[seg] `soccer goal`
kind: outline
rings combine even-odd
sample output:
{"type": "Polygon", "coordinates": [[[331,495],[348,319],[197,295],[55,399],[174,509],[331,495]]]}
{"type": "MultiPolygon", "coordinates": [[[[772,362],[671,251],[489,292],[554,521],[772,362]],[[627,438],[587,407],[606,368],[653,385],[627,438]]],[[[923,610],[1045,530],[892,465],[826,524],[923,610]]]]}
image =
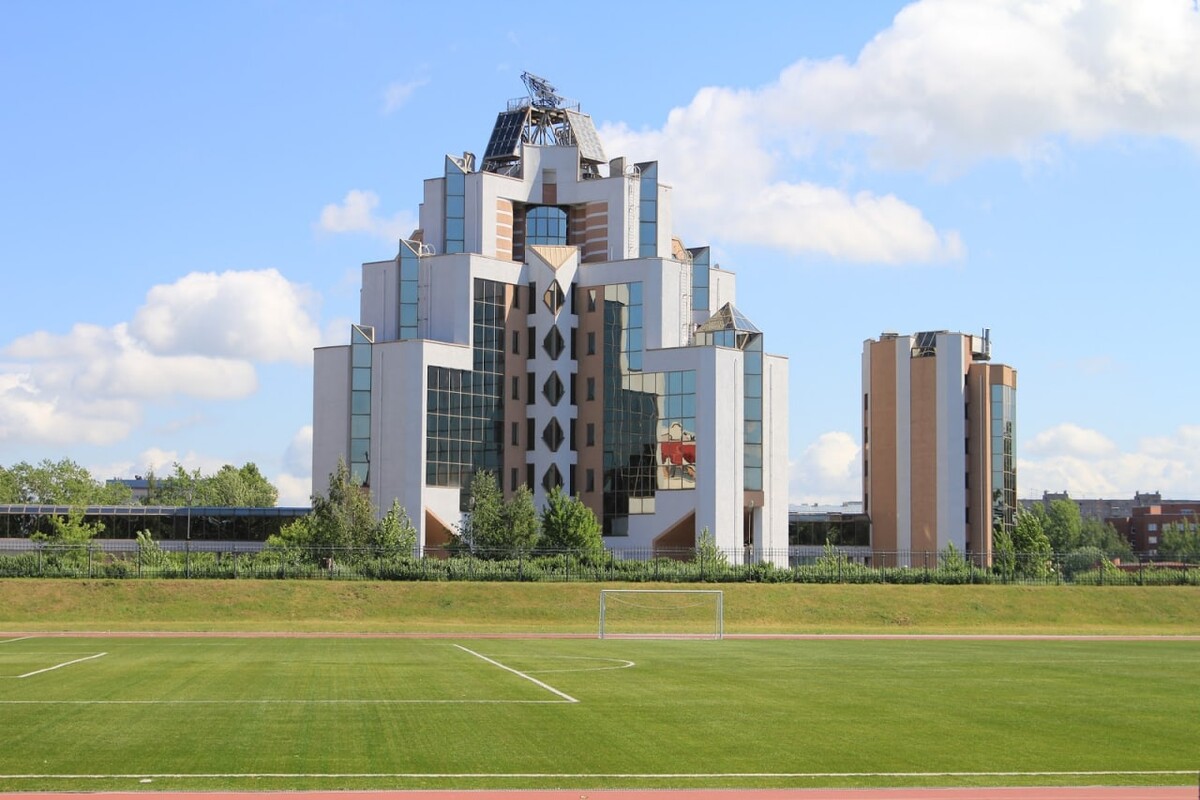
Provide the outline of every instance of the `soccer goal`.
{"type": "Polygon", "coordinates": [[[599,638],[723,638],[723,592],[719,590],[665,590],[601,589],[600,594],[599,625],[599,638]]]}

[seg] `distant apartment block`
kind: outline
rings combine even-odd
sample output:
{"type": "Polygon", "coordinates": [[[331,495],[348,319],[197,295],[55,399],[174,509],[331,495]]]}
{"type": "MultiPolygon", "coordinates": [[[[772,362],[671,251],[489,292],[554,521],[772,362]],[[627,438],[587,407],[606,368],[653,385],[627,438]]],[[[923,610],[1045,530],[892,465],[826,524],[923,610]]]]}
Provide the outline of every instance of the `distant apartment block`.
{"type": "Polygon", "coordinates": [[[877,559],[887,559],[890,552],[901,565],[923,560],[951,545],[983,564],[991,559],[993,526],[1013,527],[1017,508],[1016,443],[1016,371],[1007,365],[990,363],[990,339],[986,331],[982,336],[944,331],[929,331],[910,335],[887,333],[864,343],[862,359],[863,479],[863,507],[871,521],[871,544],[877,559]]]}

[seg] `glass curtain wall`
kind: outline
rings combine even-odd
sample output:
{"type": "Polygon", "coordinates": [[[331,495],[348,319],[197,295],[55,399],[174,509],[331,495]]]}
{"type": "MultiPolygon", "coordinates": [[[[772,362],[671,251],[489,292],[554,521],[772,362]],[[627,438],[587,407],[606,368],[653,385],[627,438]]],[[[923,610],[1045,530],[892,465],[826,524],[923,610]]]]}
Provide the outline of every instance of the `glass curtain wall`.
{"type": "Polygon", "coordinates": [[[639,240],[639,257],[653,257],[657,255],[658,213],[658,166],[657,162],[638,163],[640,171],[639,240]]]}
{"type": "Polygon", "coordinates": [[[1000,525],[1012,532],[1016,522],[1017,500],[1015,448],[1015,389],[1009,385],[991,385],[991,427],[992,437],[991,446],[993,501],[993,527],[1000,525]]]}
{"type": "Polygon", "coordinates": [[[452,158],[447,156],[445,160],[445,184],[444,253],[462,253],[465,248],[465,183],[466,171],[452,158]]]}
{"type": "Polygon", "coordinates": [[[352,481],[356,485],[369,487],[372,375],[372,350],[374,331],[370,326],[352,325],[351,340],[351,400],[349,466],[352,481]]]}
{"type": "Polygon", "coordinates": [[[432,366],[428,367],[426,459],[426,484],[433,486],[454,486],[468,489],[474,472],[484,470],[500,476],[504,413],[503,400],[505,326],[505,284],[482,279],[475,279],[473,310],[473,370],[469,371],[432,366]]]}
{"type": "Polygon", "coordinates": [[[399,299],[398,310],[399,316],[398,339],[412,339],[419,338],[418,325],[420,257],[415,243],[403,239],[400,243],[398,258],[399,274],[399,299]]]}

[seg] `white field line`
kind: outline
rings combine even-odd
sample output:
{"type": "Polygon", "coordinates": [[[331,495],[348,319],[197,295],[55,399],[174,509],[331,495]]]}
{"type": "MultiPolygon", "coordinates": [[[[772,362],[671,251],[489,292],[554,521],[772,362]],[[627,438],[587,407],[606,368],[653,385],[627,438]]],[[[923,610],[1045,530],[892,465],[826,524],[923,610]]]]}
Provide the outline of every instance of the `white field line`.
{"type": "Polygon", "coordinates": [[[567,778],[644,779],[793,778],[988,778],[1170,776],[1196,775],[1196,770],[1190,770],[1105,771],[1024,771],[942,772],[784,772],[690,773],[311,773],[130,773],[108,774],[0,774],[0,780],[37,779],[83,780],[92,779],[196,779],[269,778],[292,779],[354,779],[406,778],[417,779],[563,779],[567,778]]]}
{"type": "Polygon", "coordinates": [[[567,702],[572,703],[578,703],[579,700],[525,673],[510,667],[463,646],[456,644],[453,646],[484,661],[527,680],[544,689],[562,698],[567,702]]]}
{"type": "Polygon", "coordinates": [[[202,699],[106,700],[38,700],[0,700],[0,706],[9,705],[377,705],[472,704],[495,705],[514,704],[519,705],[562,704],[563,700],[500,700],[478,699],[328,699],[324,700],[280,699],[202,699]]]}
{"type": "Polygon", "coordinates": [[[37,670],[16,676],[18,678],[26,678],[58,669],[75,664],[96,659],[107,655],[106,651],[96,654],[76,659],[45,668],[37,670]]]}
{"type": "Polygon", "coordinates": [[[34,638],[33,636],[24,636],[22,637],[15,638],[4,640],[0,640],[0,644],[7,644],[17,642],[34,638]]]}

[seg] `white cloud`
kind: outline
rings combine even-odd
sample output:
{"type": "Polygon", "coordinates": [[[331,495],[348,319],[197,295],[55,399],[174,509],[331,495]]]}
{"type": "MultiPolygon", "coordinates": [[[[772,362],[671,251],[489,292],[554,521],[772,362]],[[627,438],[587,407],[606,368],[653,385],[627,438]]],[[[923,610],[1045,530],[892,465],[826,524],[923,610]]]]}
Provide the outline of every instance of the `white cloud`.
{"type": "Polygon", "coordinates": [[[934,163],[954,166],[990,156],[1038,159],[1055,144],[1047,137],[1062,136],[1085,140],[1113,134],[1164,135],[1200,144],[1200,76],[1193,68],[1193,54],[1200,49],[1200,27],[1189,4],[1175,0],[1136,3],[1047,0],[922,0],[903,9],[888,28],[866,45],[852,64],[840,59],[798,62],[784,71],[778,83],[762,94],[777,123],[797,126],[813,135],[864,136],[877,163],[912,166],[934,163]]]}
{"type": "Polygon", "coordinates": [[[700,90],[686,107],[674,109],[661,129],[636,132],[618,124],[601,127],[607,151],[636,159],[660,158],[663,179],[681,188],[674,198],[679,232],[713,234],[728,241],[761,243],[793,252],[818,253],[843,260],[891,263],[955,261],[966,254],[957,232],[937,229],[918,209],[892,195],[821,186],[800,177],[807,159],[846,165],[845,176],[857,175],[864,155],[876,166],[957,170],[986,158],[1015,158],[1030,164],[1053,157],[1063,140],[1090,140],[1109,135],[1170,136],[1200,147],[1200,70],[1194,69],[1194,53],[1200,52],[1200,25],[1190,4],[1181,0],[1150,2],[1080,2],[1076,0],[922,0],[903,9],[854,59],[803,60],[785,68],[775,82],[752,89],[711,87],[700,90]]]}
{"type": "Polygon", "coordinates": [[[421,78],[402,82],[394,82],[387,86],[383,93],[383,102],[382,113],[386,115],[394,112],[403,107],[417,90],[429,82],[427,78],[421,78]]]}
{"type": "Polygon", "coordinates": [[[306,425],[301,427],[293,437],[285,451],[283,462],[284,468],[289,472],[307,478],[311,475],[311,469],[313,434],[313,429],[311,425],[306,425]]]}
{"type": "Polygon", "coordinates": [[[307,289],[288,282],[274,270],[255,272],[193,273],[172,284],[153,287],[132,322],[105,327],[80,323],[63,335],[40,331],[17,338],[0,351],[12,361],[0,364],[0,442],[113,444],[127,437],[142,420],[144,404],[168,402],[181,396],[209,400],[229,400],[247,397],[259,389],[255,362],[283,360],[307,364],[320,333],[308,310],[316,300],[307,289]]]}
{"type": "Polygon", "coordinates": [[[379,198],[374,192],[367,190],[351,189],[340,204],[328,204],[322,209],[317,226],[319,230],[331,233],[367,233],[393,241],[408,237],[419,225],[417,218],[406,212],[400,212],[390,218],[376,217],[375,210],[379,204],[379,198]]]}
{"type": "Polygon", "coordinates": [[[1117,449],[1115,444],[1101,433],[1070,423],[1064,423],[1035,435],[1024,448],[1029,454],[1049,456],[1066,456],[1084,458],[1096,458],[1114,454],[1117,449]]]}
{"type": "Polygon", "coordinates": [[[303,476],[297,476],[286,473],[281,473],[275,477],[273,482],[278,490],[277,505],[283,507],[298,507],[302,508],[311,506],[311,477],[303,476]]]}
{"type": "Polygon", "coordinates": [[[844,432],[834,431],[824,433],[804,449],[799,459],[791,464],[789,501],[793,504],[839,504],[860,499],[862,492],[860,472],[860,447],[851,435],[844,432]]]}
{"type": "Polygon", "coordinates": [[[191,273],[172,284],[155,286],[148,292],[146,302],[137,312],[130,326],[131,332],[160,354],[184,352],[204,356],[243,358],[258,361],[288,361],[299,364],[309,363],[320,335],[313,317],[316,296],[306,287],[290,282],[274,269],[218,273],[191,273]]]}
{"type": "Polygon", "coordinates": [[[789,177],[792,159],[773,140],[778,133],[765,126],[754,93],[712,88],[700,90],[689,107],[673,110],[660,131],[634,132],[623,126],[605,126],[601,133],[607,150],[637,160],[658,158],[660,179],[680,189],[671,195],[676,227],[685,236],[691,231],[731,242],[754,243],[796,253],[815,253],[849,261],[887,263],[961,260],[966,250],[956,231],[939,232],[917,209],[891,194],[880,195],[869,191],[851,192],[789,177]]]}
{"type": "Polygon", "coordinates": [[[1190,425],[1180,427],[1173,436],[1141,438],[1132,452],[1124,452],[1100,433],[1069,424],[1064,424],[1038,434],[1025,449],[1035,456],[1018,458],[1018,483],[1022,497],[1040,497],[1043,491],[1066,491],[1075,497],[1129,497],[1138,491],[1161,491],[1166,498],[1193,499],[1200,484],[1200,426],[1190,425]]]}

